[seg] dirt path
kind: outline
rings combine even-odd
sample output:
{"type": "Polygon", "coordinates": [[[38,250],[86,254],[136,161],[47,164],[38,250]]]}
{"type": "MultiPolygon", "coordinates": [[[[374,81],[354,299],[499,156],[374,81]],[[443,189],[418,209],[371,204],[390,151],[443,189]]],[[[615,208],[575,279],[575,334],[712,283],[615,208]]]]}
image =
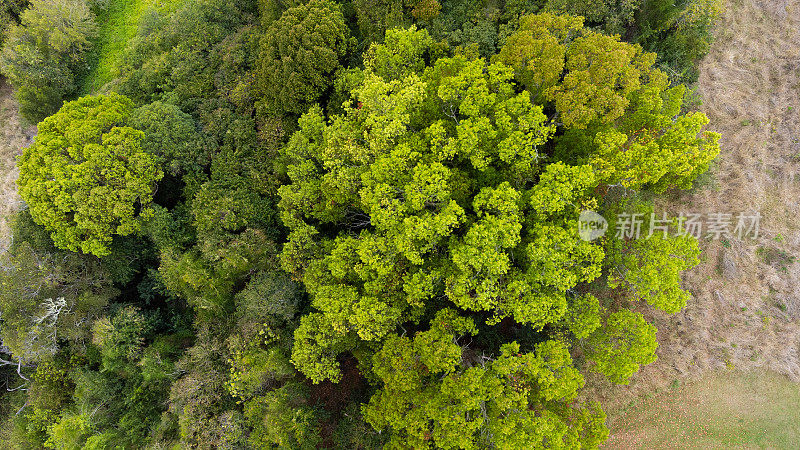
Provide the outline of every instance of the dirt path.
{"type": "Polygon", "coordinates": [[[10,87],[4,80],[0,79],[0,252],[8,246],[8,229],[7,216],[17,210],[20,205],[20,200],[16,191],[15,181],[17,177],[17,170],[15,164],[15,159],[25,145],[29,145],[32,137],[35,133],[35,127],[30,127],[23,129],[18,113],[18,108],[10,87]]]}
{"type": "Polygon", "coordinates": [[[615,387],[594,378],[595,395],[605,402],[612,413],[638,396],[660,390],[713,369],[767,369],[800,382],[800,261],[800,198],[800,0],[729,0],[717,32],[717,38],[709,54],[702,63],[698,90],[704,102],[701,108],[712,120],[708,128],[721,133],[722,151],[714,172],[715,180],[710,187],[676,195],[657,206],[657,211],[704,213],[733,213],[758,211],[762,215],[759,239],[701,240],[703,256],[699,266],[685,274],[684,285],[694,294],[685,311],[673,316],[647,310],[647,314],[658,328],[659,360],[636,375],[630,386],[615,387]]]}

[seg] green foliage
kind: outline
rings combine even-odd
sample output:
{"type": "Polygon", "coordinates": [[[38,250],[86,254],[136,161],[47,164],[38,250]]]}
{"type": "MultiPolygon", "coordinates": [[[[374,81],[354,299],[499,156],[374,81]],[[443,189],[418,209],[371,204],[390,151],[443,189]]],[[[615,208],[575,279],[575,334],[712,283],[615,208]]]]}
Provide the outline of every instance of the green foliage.
{"type": "Polygon", "coordinates": [[[169,249],[178,249],[182,250],[194,243],[196,237],[196,233],[192,226],[191,212],[186,203],[179,203],[169,210],[159,205],[153,205],[153,216],[143,226],[143,230],[153,243],[156,248],[162,251],[169,249]]]}
{"type": "Polygon", "coordinates": [[[724,5],[721,0],[682,0],[678,1],[660,0],[651,0],[644,3],[637,19],[638,33],[635,40],[649,51],[658,53],[658,61],[669,73],[674,82],[688,83],[696,81],[698,74],[697,67],[701,58],[707,53],[713,40],[713,30],[724,5]]]}
{"type": "Polygon", "coordinates": [[[28,0],[0,0],[0,47],[5,40],[6,34],[11,26],[19,24],[21,12],[28,6],[28,0]]]}
{"type": "Polygon", "coordinates": [[[176,364],[176,369],[182,371],[183,375],[172,384],[168,398],[169,412],[167,419],[171,416],[177,418],[181,443],[187,446],[203,448],[208,448],[222,441],[226,434],[224,414],[235,406],[235,402],[226,389],[227,375],[227,365],[225,360],[226,348],[225,339],[226,329],[218,323],[213,326],[201,325],[196,331],[196,339],[194,345],[190,347],[176,364]]]}
{"type": "Polygon", "coordinates": [[[16,96],[20,104],[20,112],[28,120],[37,122],[58,110],[63,98],[74,93],[76,88],[76,75],[85,68],[87,53],[91,47],[96,31],[95,18],[85,0],[33,0],[30,7],[20,14],[20,25],[12,25],[7,32],[7,38],[0,55],[0,70],[17,90],[16,96]]]}
{"type": "Polygon", "coordinates": [[[252,448],[264,448],[276,445],[282,448],[299,448],[306,449],[317,448],[321,441],[319,426],[319,420],[316,416],[314,409],[306,405],[307,387],[298,383],[289,383],[262,396],[256,397],[244,404],[244,414],[253,429],[247,441],[252,448]]]}
{"type": "MultiPolygon", "coordinates": [[[[95,321],[95,342],[99,347],[99,355],[93,355],[82,364],[77,364],[70,372],[70,378],[76,384],[73,397],[74,405],[61,416],[66,417],[75,412],[81,413],[90,412],[87,417],[93,436],[86,441],[87,448],[127,448],[143,446],[150,440],[160,415],[164,410],[170,385],[176,373],[173,365],[179,351],[176,345],[180,335],[164,335],[156,337],[150,345],[144,345],[153,335],[152,319],[146,319],[141,311],[130,305],[119,309],[109,318],[95,321]],[[101,362],[97,371],[96,362],[101,362]]],[[[80,429],[71,432],[77,434],[80,429]]]]}
{"type": "Polygon", "coordinates": [[[404,28],[411,24],[405,6],[405,2],[401,0],[353,0],[353,5],[356,15],[358,29],[363,39],[369,42],[381,42],[386,34],[388,30],[398,27],[404,28]]]}
{"type": "Polygon", "coordinates": [[[377,431],[363,419],[361,412],[361,405],[354,402],[349,404],[343,412],[333,436],[334,446],[337,448],[357,448],[364,449],[381,448],[385,445],[387,436],[377,431]]]}
{"type": "MultiPolygon", "coordinates": [[[[442,2],[441,9],[438,15],[429,21],[427,28],[437,41],[443,41],[453,47],[468,48],[484,57],[488,57],[495,53],[498,45],[499,37],[498,26],[504,25],[506,17],[501,17],[501,13],[493,3],[480,1],[459,0],[442,2]]],[[[524,6],[530,12],[537,10],[536,1],[527,2],[523,0],[524,6]]]]}
{"type": "MultiPolygon", "coordinates": [[[[653,67],[655,55],[642,52],[641,48],[582,28],[582,19],[568,16],[556,16],[546,13],[521,18],[519,29],[511,35],[494,60],[512,66],[516,76],[537,99],[551,101],[566,129],[558,144],[571,152],[577,161],[587,162],[594,166],[599,181],[631,188],[650,185],[659,193],[672,185],[686,190],[698,175],[706,171],[719,152],[718,134],[701,130],[709,121],[701,112],[680,115],[684,86],[670,88],[666,75],[653,67]]],[[[571,157],[562,153],[561,158],[571,157]]]]}
{"type": "Polygon", "coordinates": [[[294,369],[288,358],[278,347],[272,346],[265,350],[261,346],[269,345],[274,337],[270,336],[271,330],[265,327],[253,342],[243,342],[241,335],[233,335],[229,341],[231,356],[230,362],[231,370],[228,386],[231,395],[243,399],[249,399],[259,392],[265,383],[274,380],[281,380],[294,375],[294,369]]]}
{"type": "Polygon", "coordinates": [[[685,307],[691,294],[680,288],[680,273],[698,265],[700,252],[697,240],[689,235],[664,237],[660,232],[646,239],[627,240],[613,242],[619,249],[612,253],[617,256],[607,262],[612,266],[609,276],[609,287],[626,286],[634,299],[640,299],[668,313],[676,313],[685,307]]]}
{"type": "Polygon", "coordinates": [[[571,366],[571,358],[564,344],[549,340],[538,345],[535,353],[520,354],[517,342],[504,345],[497,360],[482,355],[472,364],[467,364],[458,341],[459,335],[476,331],[471,321],[460,318],[449,310],[441,310],[431,324],[431,330],[417,333],[412,340],[405,337],[390,337],[373,359],[375,373],[381,379],[383,386],[363,409],[366,420],[379,430],[392,429],[393,433],[389,446],[409,445],[415,447],[432,445],[438,448],[532,448],[540,446],[578,446],[587,440],[602,441],[609,433],[603,424],[605,417],[602,413],[593,416],[589,411],[568,407],[584,382],[579,372],[571,366]],[[579,430],[590,423],[592,432],[580,437],[579,430]]]}
{"type": "Polygon", "coordinates": [[[157,101],[134,111],[133,121],[147,132],[143,145],[149,151],[161,157],[171,174],[182,177],[179,187],[159,196],[159,202],[171,210],[157,209],[146,230],[159,249],[161,262],[158,279],[170,295],[188,300],[191,305],[215,314],[231,309],[234,294],[252,274],[270,265],[274,254],[275,222],[271,195],[280,181],[270,169],[276,160],[270,152],[280,139],[280,122],[261,124],[255,119],[254,71],[261,33],[251,26],[254,4],[228,2],[192,3],[183,6],[168,18],[156,20],[148,33],[144,30],[130,47],[125,58],[128,72],[118,80],[118,87],[142,103],[157,101]]]}
{"type": "Polygon", "coordinates": [[[627,227],[629,232],[632,227],[618,224],[619,220],[632,222],[634,213],[642,223],[639,239],[632,239],[627,236],[617,236],[607,240],[606,245],[608,257],[605,262],[608,267],[608,286],[613,289],[619,288],[623,297],[636,301],[642,300],[655,307],[672,315],[685,307],[690,295],[680,287],[680,272],[693,268],[699,263],[700,251],[698,241],[694,236],[685,234],[684,225],[676,220],[667,220],[654,214],[652,205],[635,197],[616,200],[605,214],[611,218],[608,229],[621,231],[627,227]],[[669,230],[679,231],[670,234],[669,230]]]}
{"type": "Polygon", "coordinates": [[[111,403],[118,392],[119,386],[114,379],[101,372],[92,370],[84,367],[72,371],[70,375],[75,385],[73,400],[75,405],[78,410],[89,410],[94,408],[98,408],[98,413],[94,416],[96,421],[96,425],[101,428],[113,423],[108,413],[109,409],[113,406],[111,403]]]}
{"type": "Polygon", "coordinates": [[[284,11],[289,8],[299,6],[302,2],[298,0],[258,0],[258,15],[262,26],[265,27],[269,26],[274,21],[278,20],[284,11]]]}
{"type": "Polygon", "coordinates": [[[327,125],[315,110],[304,116],[285,151],[294,163],[288,173],[294,183],[280,188],[283,221],[292,231],[281,256],[285,268],[303,280],[316,308],[324,312],[325,320],[313,315],[303,320],[321,320],[331,325],[300,326],[297,337],[294,361],[314,380],[321,375],[304,367],[301,360],[333,373],[317,352],[306,353],[304,342],[318,341],[318,345],[335,346],[342,342],[342,335],[351,331],[364,340],[381,340],[406,312],[425,306],[425,300],[442,294],[464,309],[493,311],[497,320],[507,316],[541,327],[564,314],[564,292],[580,281],[590,281],[598,276],[602,250],[567,233],[568,223],[548,228],[523,228],[525,213],[530,207],[522,201],[525,189],[515,189],[539,172],[537,149],[553,132],[540,107],[531,104],[528,96],[513,93],[510,69],[500,64],[488,65],[483,60],[440,59],[422,78],[412,72],[402,80],[388,81],[368,72],[361,87],[353,92],[360,105],[327,125]],[[557,276],[543,275],[555,238],[562,244],[565,268],[568,261],[587,259],[586,267],[562,270],[557,262],[551,269],[557,276]],[[313,223],[337,223],[341,227],[357,230],[358,234],[343,234],[336,238],[315,237],[313,223]],[[522,262],[512,267],[510,252],[522,262]]]}
{"type": "Polygon", "coordinates": [[[689,189],[696,178],[708,170],[712,160],[719,154],[719,134],[701,130],[708,122],[708,118],[701,111],[677,116],[683,92],[682,87],[662,91],[660,96],[645,92],[634,99],[631,112],[617,129],[598,132],[595,137],[596,153],[590,157],[589,162],[594,165],[602,179],[610,184],[619,184],[628,188],[637,188],[648,184],[657,192],[662,192],[670,187],[689,189]]]}
{"type": "Polygon", "coordinates": [[[29,6],[29,2],[26,0],[2,0],[0,3],[0,11],[2,11],[2,15],[4,22],[9,24],[14,21],[19,22],[20,16],[23,10],[29,6]]]}
{"type": "Polygon", "coordinates": [[[441,9],[441,5],[438,0],[419,0],[413,1],[414,0],[406,2],[407,7],[411,7],[411,15],[414,19],[425,22],[425,21],[429,21],[437,17],[441,9]]]}
{"type": "Polygon", "coordinates": [[[228,388],[232,396],[237,397],[241,402],[262,394],[269,386],[285,382],[297,374],[289,360],[290,334],[285,328],[289,326],[296,312],[299,293],[296,285],[284,274],[270,270],[258,272],[235,298],[236,326],[227,340],[230,370],[228,388]]]}
{"type": "Polygon", "coordinates": [[[138,360],[141,354],[144,343],[144,337],[147,331],[148,325],[143,315],[135,307],[129,306],[119,310],[111,317],[106,317],[95,321],[92,328],[93,333],[92,342],[102,350],[103,365],[106,370],[112,370],[120,364],[127,362],[134,362],[138,360]]]}
{"type": "Polygon", "coordinates": [[[366,69],[386,80],[401,80],[412,73],[421,73],[427,64],[425,58],[434,42],[427,32],[413,26],[408,29],[393,29],[387,30],[384,44],[380,45],[373,43],[364,54],[364,65],[366,69]]]}
{"type": "Polygon", "coordinates": [[[11,230],[10,231],[14,239],[9,245],[8,250],[12,252],[19,250],[22,245],[26,243],[37,251],[45,253],[60,251],[54,245],[49,233],[41,226],[36,223],[31,216],[29,208],[24,208],[8,218],[11,230]]]}
{"type": "Polygon", "coordinates": [[[90,57],[91,66],[86,74],[80,82],[79,93],[83,95],[95,92],[102,92],[106,84],[114,79],[117,73],[128,42],[134,38],[141,23],[148,14],[163,14],[176,10],[180,3],[174,0],[154,2],[150,0],[88,0],[97,15],[98,29],[93,53],[90,57]]]}
{"type": "Polygon", "coordinates": [[[332,77],[346,59],[353,44],[342,14],[338,5],[328,0],[313,0],[306,4],[291,8],[284,12],[280,19],[271,24],[262,38],[259,55],[258,83],[264,99],[266,110],[273,114],[300,114],[332,88],[332,77]]]}
{"type": "MultiPolygon", "coordinates": [[[[36,369],[31,379],[32,383],[29,394],[29,400],[33,409],[32,415],[36,416],[49,417],[54,420],[51,414],[44,413],[44,411],[58,412],[63,406],[71,400],[73,384],[68,375],[68,372],[63,361],[58,358],[52,358],[54,359],[44,360],[37,364],[36,369]]],[[[44,424],[44,418],[39,422],[44,424]]]]}
{"type": "MultiPolygon", "coordinates": [[[[18,215],[9,252],[0,257],[0,336],[11,361],[20,361],[20,390],[0,406],[6,416],[23,407],[4,434],[19,448],[481,448],[598,447],[608,435],[601,406],[577,401],[585,380],[571,359],[573,354],[615,383],[626,383],[642,365],[655,360],[655,328],[631,308],[638,299],[669,313],[684,308],[689,294],[680,289],[680,273],[698,263],[699,248],[693,238],[658,235],[631,241],[608,236],[587,243],[577,234],[579,213],[590,209],[611,217],[646,192],[688,187],[719,152],[718,135],[703,130],[709,120],[701,113],[685,114],[684,88],[655,67],[656,56],[599,30],[619,32],[647,47],[656,36],[694,53],[714,18],[705,0],[674,3],[602,0],[561,1],[313,0],[202,0],[180,4],[134,0],[90,1],[102,20],[97,67],[82,79],[94,27],[82,4],[74,8],[75,25],[58,22],[70,0],[35,0],[33,8],[53,7],[52,27],[39,12],[11,27],[17,43],[0,54],[1,69],[16,71],[36,102],[56,105],[80,83],[109,90],[124,93],[82,98],[41,122],[37,139],[20,160],[20,190],[30,207],[18,215]],[[653,31],[655,17],[665,17],[663,30],[653,31]]],[[[18,7],[0,0],[0,16],[18,7]]],[[[14,378],[15,365],[2,370],[14,378]]]]}
{"type": "Polygon", "coordinates": [[[140,147],[145,134],[127,125],[133,106],[130,100],[117,94],[106,96],[85,97],[65,104],[59,112],[40,123],[39,132],[33,145],[26,149],[19,162],[20,174],[17,182],[22,198],[29,204],[32,218],[50,232],[56,247],[102,256],[110,255],[109,246],[115,234],[125,236],[140,231],[142,218],[146,218],[153,213],[148,207],[155,190],[155,183],[163,177],[154,156],[147,153],[140,147]]]}
{"type": "Polygon", "coordinates": [[[438,0],[353,0],[353,6],[355,12],[359,34],[365,43],[379,43],[388,38],[392,29],[407,28],[415,22],[421,24],[428,24],[439,15],[442,5],[438,0]]]}
{"type": "Polygon", "coordinates": [[[176,105],[183,111],[195,115],[201,104],[226,98],[231,94],[248,96],[248,85],[247,80],[221,76],[227,73],[226,62],[234,62],[236,71],[247,71],[252,58],[248,52],[247,39],[253,39],[253,30],[247,27],[252,20],[256,2],[244,2],[203,0],[183,3],[172,15],[164,16],[154,11],[143,19],[136,37],[128,45],[119,68],[119,76],[112,84],[119,92],[128,96],[140,105],[159,100],[176,105]],[[217,93],[217,87],[226,88],[224,93],[217,93]],[[237,86],[235,92],[227,91],[237,86]]]}
{"type": "Polygon", "coordinates": [[[42,448],[44,443],[47,439],[47,431],[50,426],[58,420],[58,413],[48,409],[42,409],[35,406],[28,411],[20,422],[19,427],[21,428],[16,436],[21,444],[23,443],[35,448],[42,448]]]}
{"type": "Polygon", "coordinates": [[[526,88],[536,98],[552,88],[560,81],[565,67],[566,45],[581,33],[583,21],[580,17],[544,13],[535,15],[528,15],[521,18],[518,30],[506,39],[506,43],[500,50],[494,60],[513,67],[515,71],[515,79],[524,84],[526,88]]]}
{"type": "Polygon", "coordinates": [[[216,260],[225,255],[217,253],[223,251],[220,247],[229,247],[232,240],[241,239],[243,233],[250,227],[256,228],[260,225],[266,228],[271,224],[273,214],[272,201],[250,188],[248,180],[231,174],[229,179],[219,180],[212,180],[202,185],[196,194],[193,203],[194,226],[204,254],[211,260],[216,260]]]}
{"type": "Polygon", "coordinates": [[[232,294],[233,285],[235,280],[225,274],[216,274],[210,266],[204,261],[199,253],[194,250],[179,254],[170,248],[161,253],[161,263],[159,269],[159,275],[166,288],[173,294],[187,300],[192,304],[201,308],[213,309],[224,306],[232,294]]]}
{"type": "Polygon", "coordinates": [[[26,403],[23,408],[17,408],[15,413],[11,413],[10,421],[13,428],[10,433],[11,441],[18,448],[42,448],[48,439],[48,432],[54,424],[58,423],[60,413],[68,407],[73,391],[73,385],[68,374],[68,366],[63,359],[64,353],[59,353],[54,358],[39,361],[33,374],[28,373],[29,379],[26,403]]]}
{"type": "Polygon", "coordinates": [[[55,423],[48,428],[48,438],[44,445],[47,448],[62,450],[69,450],[78,448],[82,448],[86,440],[92,433],[92,426],[88,418],[83,415],[79,415],[65,414],[55,423]]]}
{"type": "MultiPolygon", "coordinates": [[[[601,325],[601,309],[595,298],[581,295],[569,308],[575,289],[599,278],[607,255],[601,245],[584,241],[576,235],[578,212],[599,207],[593,191],[600,183],[618,181],[601,168],[608,154],[597,149],[586,165],[572,166],[560,162],[542,164],[539,150],[558,130],[526,92],[518,95],[513,88],[513,70],[507,65],[460,57],[438,59],[422,72],[420,57],[427,45],[424,31],[391,32],[385,44],[370,47],[362,82],[352,91],[355,107],[345,105],[345,113],[326,120],[317,108],[300,118],[300,127],[283,150],[290,163],[287,171],[292,183],[279,188],[281,217],[291,233],[281,255],[283,267],[303,282],[317,311],[304,317],[296,331],[292,362],[313,381],[340,378],[335,356],[366,342],[383,342],[405,320],[416,320],[435,299],[445,299],[464,310],[492,312],[491,324],[508,317],[539,330],[550,324],[564,323],[577,340],[590,338],[601,325]]],[[[562,79],[561,70],[533,84],[551,98],[567,129],[602,136],[647,126],[657,127],[664,157],[672,148],[686,150],[689,139],[696,139],[704,116],[676,116],[681,90],[666,88],[665,77],[652,67],[653,58],[636,47],[579,28],[580,21],[545,15],[524,21],[519,36],[535,32],[544,37],[534,45],[552,45],[567,75],[562,79]],[[546,33],[567,34],[580,32],[569,47],[546,33]]],[[[686,302],[676,275],[690,265],[667,263],[654,239],[638,260],[625,259],[613,245],[611,258],[636,277],[643,298],[672,312],[686,302]]],[[[630,178],[660,189],[670,186],[684,187],[717,152],[715,135],[702,137],[693,157],[677,152],[654,178],[638,176],[653,168],[637,168],[630,178]]],[[[613,157],[626,158],[625,149],[617,147],[613,157]]],[[[507,53],[510,63],[529,67],[507,53]]]]}
{"type": "Polygon", "coordinates": [[[587,348],[587,358],[596,364],[595,369],[614,383],[627,384],[631,376],[638,371],[641,365],[653,363],[656,359],[655,352],[658,345],[656,339],[656,328],[645,320],[642,314],[623,309],[612,313],[608,316],[604,325],[589,338],[587,348]]]}
{"type": "Polygon", "coordinates": [[[146,152],[159,157],[161,165],[172,175],[178,175],[201,172],[210,162],[211,156],[196,123],[192,117],[173,105],[157,101],[133,110],[130,119],[130,126],[145,133],[141,148],[146,152]]]}
{"type": "Polygon", "coordinates": [[[252,448],[261,448],[276,444],[284,448],[313,448],[319,441],[319,425],[316,413],[308,404],[307,387],[296,380],[297,374],[289,359],[291,321],[296,311],[299,294],[297,287],[285,274],[269,270],[259,272],[235,298],[236,324],[227,339],[228,363],[230,367],[226,388],[243,408],[242,424],[249,432],[249,437],[243,434],[241,440],[246,438],[252,448]]]}
{"type": "Polygon", "coordinates": [[[124,402],[120,405],[121,413],[116,428],[126,432],[116,440],[121,444],[130,447],[147,441],[154,426],[158,421],[160,413],[164,410],[166,397],[171,379],[155,380],[138,383],[130,383],[125,392],[124,402]]]}
{"type": "Polygon", "coordinates": [[[603,311],[598,299],[593,294],[586,294],[575,296],[569,303],[564,319],[565,324],[576,339],[581,340],[591,336],[594,331],[601,327],[601,319],[603,315],[603,311]]]}
{"type": "Polygon", "coordinates": [[[221,312],[230,306],[236,286],[254,272],[270,267],[273,263],[275,251],[274,243],[261,230],[249,229],[244,232],[233,236],[226,246],[217,251],[217,246],[208,249],[215,252],[207,257],[195,248],[182,253],[172,249],[167,249],[162,252],[159,270],[163,283],[174,294],[187,300],[194,306],[215,313],[221,312]]]}
{"type": "Polygon", "coordinates": [[[584,17],[590,25],[597,25],[609,34],[624,34],[626,28],[634,22],[634,15],[642,6],[645,0],[549,0],[545,6],[546,10],[559,14],[566,14],[584,17]]]}
{"type": "Polygon", "coordinates": [[[643,52],[640,47],[622,42],[615,36],[607,36],[582,28],[582,19],[569,16],[556,16],[547,13],[522,17],[519,29],[507,39],[506,44],[497,55],[496,60],[512,66],[515,70],[516,75],[537,99],[542,94],[546,100],[553,102],[560,119],[567,128],[582,129],[600,124],[610,124],[622,117],[632,100],[647,101],[647,106],[653,107],[650,97],[658,96],[666,87],[664,74],[652,67],[656,55],[643,52]]]}
{"type": "Polygon", "coordinates": [[[3,312],[3,324],[0,329],[3,345],[7,346],[16,357],[28,360],[36,360],[55,353],[59,347],[59,341],[64,340],[79,342],[86,340],[89,334],[88,324],[100,313],[109,300],[117,294],[106,272],[96,258],[58,251],[49,252],[34,249],[29,242],[21,241],[7,253],[0,255],[0,308],[3,312]]]}
{"type": "Polygon", "coordinates": [[[287,322],[293,319],[298,311],[302,293],[298,285],[291,280],[285,273],[277,271],[262,271],[253,276],[245,288],[236,295],[236,305],[237,315],[240,320],[255,321],[267,321],[271,318],[276,318],[287,322]]]}
{"type": "Polygon", "coordinates": [[[618,41],[618,38],[590,32],[584,35],[574,40],[565,51],[565,62],[566,72],[562,82],[545,92],[548,99],[553,101],[565,126],[581,129],[593,123],[608,124],[621,117],[629,103],[628,97],[648,82],[658,84],[660,74],[651,68],[656,55],[641,52],[641,48],[618,41]]]}
{"type": "Polygon", "coordinates": [[[115,444],[119,437],[114,431],[108,431],[103,433],[90,436],[86,441],[82,449],[85,450],[101,450],[112,449],[117,450],[123,448],[120,446],[115,444]]]}

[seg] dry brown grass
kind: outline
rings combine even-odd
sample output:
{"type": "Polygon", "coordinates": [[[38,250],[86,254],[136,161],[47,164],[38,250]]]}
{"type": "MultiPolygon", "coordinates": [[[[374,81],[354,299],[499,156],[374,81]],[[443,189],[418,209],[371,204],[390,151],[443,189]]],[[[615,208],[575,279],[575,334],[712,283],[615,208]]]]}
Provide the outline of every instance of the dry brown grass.
{"type": "Polygon", "coordinates": [[[17,104],[13,97],[11,88],[0,78],[0,251],[5,249],[9,241],[8,225],[7,220],[8,216],[19,208],[20,200],[17,194],[15,182],[17,175],[15,159],[21,152],[22,148],[30,144],[32,137],[35,133],[35,127],[23,128],[19,117],[17,104]]]}
{"type": "Polygon", "coordinates": [[[800,382],[800,262],[791,263],[790,256],[800,258],[800,0],[730,0],[723,15],[712,50],[702,62],[698,90],[703,100],[702,109],[712,120],[708,128],[721,133],[721,154],[714,173],[716,180],[712,187],[692,192],[677,194],[658,205],[657,209],[676,213],[681,211],[701,213],[761,211],[761,235],[755,240],[701,241],[702,264],[685,274],[684,285],[694,295],[685,310],[673,316],[642,309],[658,328],[658,361],[642,369],[629,386],[612,386],[596,377],[590,379],[591,395],[601,399],[611,411],[648,392],[663,389],[675,380],[685,381],[714,369],[767,369],[800,382]],[[736,262],[736,274],[723,275],[720,263],[723,256],[736,262]]]}

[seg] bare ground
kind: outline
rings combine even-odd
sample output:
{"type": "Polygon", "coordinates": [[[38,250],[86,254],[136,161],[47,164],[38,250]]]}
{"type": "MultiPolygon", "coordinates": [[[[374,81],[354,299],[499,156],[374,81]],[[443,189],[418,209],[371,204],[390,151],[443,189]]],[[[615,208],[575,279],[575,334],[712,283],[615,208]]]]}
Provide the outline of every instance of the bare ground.
{"type": "Polygon", "coordinates": [[[684,311],[673,316],[646,309],[642,309],[658,328],[658,361],[642,369],[628,386],[613,386],[595,377],[590,379],[591,394],[606,404],[613,425],[613,414],[633,399],[666,388],[669,384],[695,378],[714,369],[767,370],[800,382],[800,263],[794,260],[800,258],[800,0],[732,0],[727,3],[712,50],[702,62],[698,90],[703,100],[701,108],[711,119],[708,129],[721,133],[721,155],[713,171],[714,182],[706,188],[673,195],[657,206],[657,211],[704,213],[734,213],[759,211],[762,217],[760,235],[757,239],[702,240],[702,263],[685,274],[684,285],[693,295],[684,311]]]}
{"type": "Polygon", "coordinates": [[[17,195],[15,181],[17,177],[16,158],[25,146],[30,145],[32,137],[35,133],[35,127],[24,127],[20,121],[17,104],[13,97],[11,87],[0,78],[0,253],[6,248],[9,242],[8,223],[7,218],[20,207],[21,201],[17,195]]]}

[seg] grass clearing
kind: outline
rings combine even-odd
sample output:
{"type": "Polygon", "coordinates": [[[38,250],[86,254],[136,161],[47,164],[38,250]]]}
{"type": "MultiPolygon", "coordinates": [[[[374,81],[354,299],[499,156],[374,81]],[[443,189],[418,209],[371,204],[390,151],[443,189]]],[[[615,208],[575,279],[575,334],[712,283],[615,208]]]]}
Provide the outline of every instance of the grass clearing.
{"type": "Polygon", "coordinates": [[[611,437],[603,447],[609,449],[721,448],[794,448],[800,440],[800,384],[772,372],[754,370],[749,372],[708,372],[699,379],[682,385],[676,382],[660,393],[643,397],[616,411],[608,411],[611,437]]]}
{"type": "Polygon", "coordinates": [[[146,11],[151,8],[156,8],[159,12],[168,13],[177,8],[178,2],[173,0],[107,0],[105,8],[97,13],[98,35],[96,42],[95,58],[89,71],[83,80],[80,91],[80,95],[85,95],[97,92],[107,83],[113,79],[123,53],[129,41],[135,37],[141,19],[146,11]]]}

